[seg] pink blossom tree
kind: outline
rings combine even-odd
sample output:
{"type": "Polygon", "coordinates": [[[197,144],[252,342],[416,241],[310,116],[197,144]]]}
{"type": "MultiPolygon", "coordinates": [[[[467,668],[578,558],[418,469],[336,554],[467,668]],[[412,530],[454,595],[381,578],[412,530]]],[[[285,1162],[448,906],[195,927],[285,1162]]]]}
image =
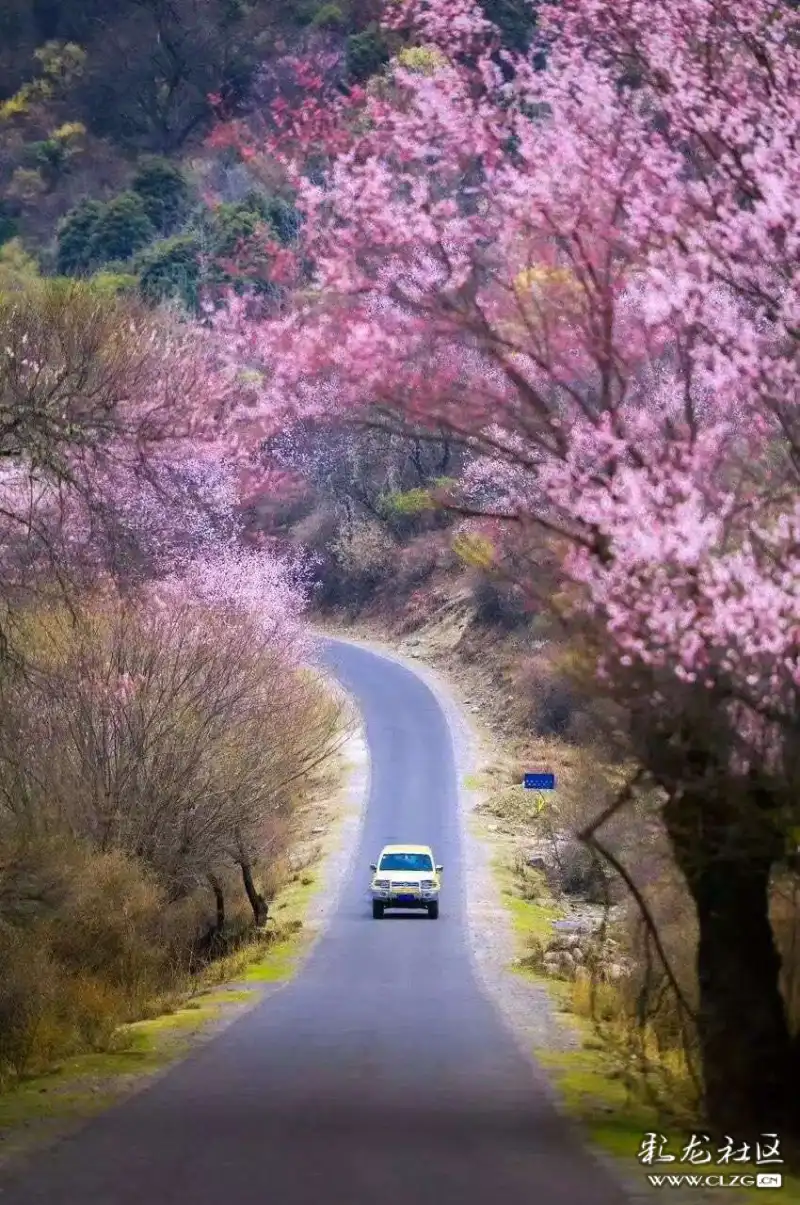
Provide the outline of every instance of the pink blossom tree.
{"type": "Polygon", "coordinates": [[[302,623],[306,584],[304,568],[265,549],[242,549],[240,505],[252,488],[284,488],[285,473],[272,474],[259,458],[260,418],[252,383],[235,365],[225,365],[204,330],[96,295],[89,286],[57,283],[0,299],[0,563],[5,613],[0,630],[8,638],[14,610],[53,589],[96,583],[100,575],[127,587],[149,580],[193,590],[197,603],[218,604],[227,614],[249,609],[296,660],[306,651],[302,623]]]}
{"type": "Polygon", "coordinates": [[[709,1116],[716,1127],[742,1133],[768,1124],[800,1135],[798,1042],[790,1033],[780,989],[780,963],[769,920],[769,886],[797,820],[800,651],[798,283],[798,27],[794,8],[767,0],[696,0],[680,7],[663,0],[566,0],[540,9],[539,32],[548,62],[509,53],[471,0],[406,0],[388,7],[390,25],[413,41],[381,79],[344,97],[312,94],[298,109],[273,104],[269,150],[289,171],[305,220],[299,253],[315,267],[280,320],[249,322],[240,304],[217,322],[231,362],[261,373],[260,404],[276,430],[293,414],[451,433],[475,455],[470,472],[446,504],[491,522],[505,549],[528,554],[527,585],[536,589],[538,531],[552,538],[578,622],[590,621],[601,642],[599,681],[631,710],[633,743],[646,773],[663,789],[665,827],[695,903],[699,923],[697,1023],[709,1116]]]}
{"type": "Polygon", "coordinates": [[[285,664],[299,666],[310,654],[313,646],[305,615],[309,599],[311,561],[300,554],[291,557],[277,555],[267,548],[244,546],[240,538],[233,537],[229,541],[214,543],[184,560],[172,573],[152,583],[151,592],[158,605],[168,609],[187,607],[196,617],[201,629],[209,612],[232,624],[244,621],[255,623],[260,637],[268,646],[280,651],[285,664]]]}

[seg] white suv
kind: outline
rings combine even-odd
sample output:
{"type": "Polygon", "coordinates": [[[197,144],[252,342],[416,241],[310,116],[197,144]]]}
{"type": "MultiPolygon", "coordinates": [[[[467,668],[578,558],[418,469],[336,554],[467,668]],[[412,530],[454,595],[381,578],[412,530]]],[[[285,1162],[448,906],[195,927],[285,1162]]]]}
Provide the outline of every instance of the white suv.
{"type": "Polygon", "coordinates": [[[370,866],[374,874],[371,886],[373,918],[381,919],[386,909],[391,908],[426,910],[429,918],[436,919],[439,914],[440,874],[444,867],[435,864],[431,848],[426,845],[387,845],[382,849],[378,862],[370,866]]]}

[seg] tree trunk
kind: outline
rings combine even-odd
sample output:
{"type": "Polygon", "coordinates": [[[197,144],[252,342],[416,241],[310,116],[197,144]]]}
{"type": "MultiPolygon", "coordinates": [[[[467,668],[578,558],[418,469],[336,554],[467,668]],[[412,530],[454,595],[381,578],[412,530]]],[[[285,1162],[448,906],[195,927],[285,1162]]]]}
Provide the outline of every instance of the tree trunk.
{"type": "Polygon", "coordinates": [[[265,924],[268,917],[268,904],[262,894],[256,889],[252,875],[252,869],[248,861],[240,862],[244,887],[254,915],[254,920],[256,927],[261,927],[265,924]]]}
{"type": "Polygon", "coordinates": [[[699,930],[697,966],[699,996],[697,1020],[708,1120],[716,1131],[752,1144],[764,1133],[777,1133],[788,1146],[800,1137],[796,1051],[780,989],[781,959],[776,946],[769,915],[769,889],[772,867],[782,853],[781,837],[755,799],[734,803],[727,798],[713,799],[704,794],[675,798],[665,807],[665,820],[677,862],[686,879],[696,907],[699,930]]]}
{"type": "Polygon", "coordinates": [[[215,934],[219,936],[223,932],[226,920],[225,901],[222,885],[216,875],[208,874],[208,881],[214,895],[216,909],[215,934]]]}

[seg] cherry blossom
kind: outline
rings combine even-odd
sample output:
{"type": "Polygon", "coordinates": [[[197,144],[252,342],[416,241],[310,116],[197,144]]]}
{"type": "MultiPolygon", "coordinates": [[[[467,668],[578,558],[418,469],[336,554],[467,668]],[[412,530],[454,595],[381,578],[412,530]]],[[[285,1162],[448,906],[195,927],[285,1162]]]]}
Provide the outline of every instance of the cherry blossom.
{"type": "Polygon", "coordinates": [[[661,816],[698,913],[698,1030],[708,1115],[726,1133],[775,1126],[800,1134],[796,1082],[800,1055],[786,1020],[768,904],[772,871],[786,856],[788,834],[797,823],[800,638],[798,336],[800,330],[798,80],[800,57],[796,6],[769,1],[570,0],[538,5],[536,43],[529,56],[507,52],[471,0],[401,0],[386,7],[390,25],[424,55],[401,55],[362,91],[339,97],[307,75],[307,100],[279,107],[270,137],[259,147],[266,120],[235,132],[238,141],[283,162],[305,219],[297,255],[313,268],[279,318],[251,321],[240,308],[217,320],[231,360],[260,377],[254,391],[274,433],[296,415],[445,431],[464,442],[476,460],[446,501],[472,515],[469,530],[490,533],[500,562],[528,549],[527,585],[535,591],[544,534],[575,633],[589,634],[601,686],[628,709],[634,752],[666,797],[661,816]]]}
{"type": "Polygon", "coordinates": [[[436,68],[423,73],[396,60],[383,84],[321,105],[308,75],[309,99],[294,110],[281,105],[270,149],[290,171],[305,218],[301,250],[315,265],[314,279],[279,321],[247,322],[242,301],[217,320],[231,360],[259,375],[258,396],[276,432],[290,415],[399,416],[403,422],[446,427],[479,452],[459,501],[547,523],[576,542],[563,568],[584,587],[583,604],[605,623],[610,641],[601,670],[670,666],[678,682],[714,684],[735,708],[786,718],[794,705],[787,688],[798,681],[798,599],[793,584],[794,505],[772,501],[792,496],[798,429],[798,220],[793,200],[799,172],[793,80],[800,65],[796,39],[786,36],[793,16],[759,0],[744,20],[731,0],[697,0],[688,28],[667,2],[616,6],[605,0],[542,7],[539,32],[549,46],[547,71],[535,70],[530,58],[500,51],[497,36],[471,0],[405,1],[391,6],[387,20],[435,53],[436,68]],[[307,155],[321,144],[328,150],[328,170],[305,175],[307,155]],[[701,604],[687,601],[701,581],[711,615],[698,625],[701,604]],[[740,620],[741,594],[758,611],[750,624],[740,620]],[[637,87],[619,86],[623,71],[637,74],[637,87]],[[768,647],[781,669],[763,671],[768,647]]]}

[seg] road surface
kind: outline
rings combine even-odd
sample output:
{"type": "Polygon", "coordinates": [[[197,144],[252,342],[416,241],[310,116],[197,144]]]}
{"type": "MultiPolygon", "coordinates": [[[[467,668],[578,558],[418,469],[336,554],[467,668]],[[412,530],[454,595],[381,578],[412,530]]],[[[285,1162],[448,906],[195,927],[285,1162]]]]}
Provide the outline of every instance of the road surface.
{"type": "Polygon", "coordinates": [[[344,888],[342,903],[296,980],[255,1008],[153,1086],[92,1122],[83,1131],[45,1153],[0,1193],[0,1205],[319,1205],[624,1205],[624,1196],[580,1147],[555,1112],[516,1045],[474,981],[467,943],[457,805],[457,777],[448,725],[432,693],[410,670],[361,648],[334,641],[326,643],[325,661],[362,707],[371,759],[370,798],[355,872],[344,888]],[[370,864],[384,843],[402,841],[430,843],[445,868],[440,920],[412,915],[373,921],[366,893],[370,864]]]}

